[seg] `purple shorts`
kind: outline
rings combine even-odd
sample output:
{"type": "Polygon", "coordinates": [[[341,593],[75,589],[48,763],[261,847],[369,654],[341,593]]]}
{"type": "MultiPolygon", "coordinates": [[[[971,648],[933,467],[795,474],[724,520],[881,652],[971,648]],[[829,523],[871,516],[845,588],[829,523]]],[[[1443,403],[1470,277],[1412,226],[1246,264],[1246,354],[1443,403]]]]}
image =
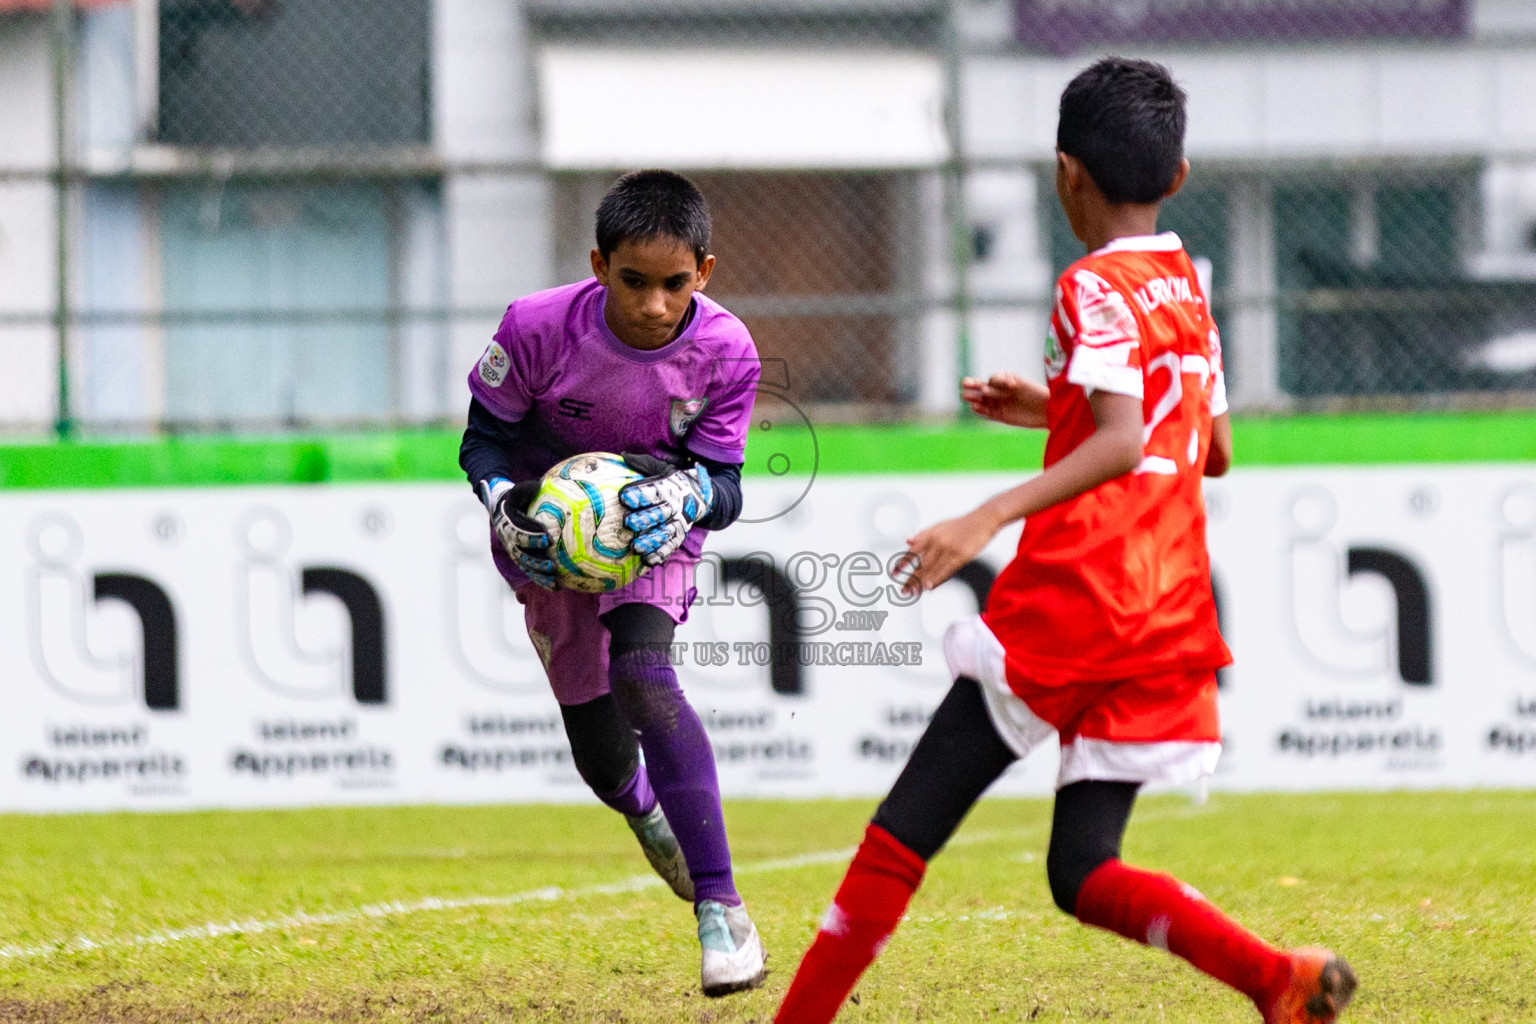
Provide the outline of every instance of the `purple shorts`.
{"type": "Polygon", "coordinates": [[[688,608],[696,596],[694,580],[698,557],[679,548],[667,561],[624,587],[598,595],[563,589],[548,591],[522,578],[519,582],[509,578],[518,601],[524,606],[525,622],[531,642],[539,654],[557,701],[566,706],[588,702],[608,693],[608,633],[598,617],[623,604],[642,603],[662,608],[676,623],[686,622],[688,608]]]}

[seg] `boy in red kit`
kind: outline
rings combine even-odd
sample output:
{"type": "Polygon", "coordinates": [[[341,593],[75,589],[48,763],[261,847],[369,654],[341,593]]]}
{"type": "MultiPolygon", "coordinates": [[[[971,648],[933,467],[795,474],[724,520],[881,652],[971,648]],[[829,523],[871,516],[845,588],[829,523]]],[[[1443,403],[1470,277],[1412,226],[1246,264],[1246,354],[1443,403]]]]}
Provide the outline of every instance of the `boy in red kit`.
{"type": "Polygon", "coordinates": [[[1159,64],[1111,57],[1078,74],[1062,94],[1058,127],[1056,191],[1075,234],[1090,251],[1058,280],[1046,354],[1046,388],[1009,374],[962,382],[962,396],[977,413],[1000,422],[1049,429],[1044,473],[961,516],[910,537],[908,591],[933,589],[972,559],[1009,522],[1026,519],[1016,557],[998,577],[984,613],[950,627],[944,649],[955,682],[874,819],[776,1017],[777,1024],[827,1024],[894,930],[926,868],[982,793],[1014,761],[1056,733],[1062,757],[1046,868],[1054,901],[1081,921],[1172,952],[1251,998],[1266,1024],[1329,1024],[1350,1000],[1357,980],[1345,960],[1324,949],[1277,950],[1231,921],[1189,885],[1120,862],[1121,838],[1141,784],[1190,782],[1210,773],[1220,752],[1215,671],[1231,659],[1218,631],[1210,584],[1201,477],[1222,475],[1231,461],[1231,440],[1217,331],[1193,267],[1176,235],[1155,233],[1159,204],[1184,184],[1185,95],[1159,64]]]}

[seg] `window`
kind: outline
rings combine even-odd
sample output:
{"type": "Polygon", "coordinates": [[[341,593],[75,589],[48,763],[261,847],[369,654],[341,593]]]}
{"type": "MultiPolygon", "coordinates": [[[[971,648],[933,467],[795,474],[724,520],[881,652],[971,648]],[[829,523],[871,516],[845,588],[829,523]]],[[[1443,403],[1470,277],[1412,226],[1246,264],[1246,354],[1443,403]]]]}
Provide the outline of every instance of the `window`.
{"type": "Polygon", "coordinates": [[[425,144],[429,139],[429,9],[427,0],[161,0],[159,27],[159,141],[171,144],[238,148],[425,144]]]}
{"type": "Polygon", "coordinates": [[[405,301],[398,241],[409,232],[403,221],[435,214],[436,192],[427,186],[349,184],[329,186],[239,186],[169,189],[161,195],[161,244],[165,295],[166,419],[172,422],[245,425],[379,421],[398,416],[405,339],[398,312],[405,301]]]}
{"type": "Polygon", "coordinates": [[[1520,298],[1467,279],[1462,266],[1461,208],[1472,192],[1470,180],[1380,181],[1369,179],[1280,184],[1273,190],[1281,386],[1286,392],[1303,397],[1447,393],[1507,387],[1514,383],[1477,371],[1477,353],[1495,334],[1499,309],[1520,298]]]}
{"type": "Polygon", "coordinates": [[[265,151],[265,156],[314,148],[370,148],[386,170],[368,180],[252,180],[236,155],[228,180],[194,180],[148,190],[158,227],[163,299],[165,420],[207,426],[376,422],[438,414],[431,402],[408,396],[430,348],[443,346],[442,333],[402,315],[406,309],[441,304],[440,282],[411,280],[442,255],[434,249],[442,216],[437,183],[388,172],[389,151],[430,142],[430,8],[428,0],[159,0],[158,45],[159,92],[157,142],[181,146],[265,151]]]}

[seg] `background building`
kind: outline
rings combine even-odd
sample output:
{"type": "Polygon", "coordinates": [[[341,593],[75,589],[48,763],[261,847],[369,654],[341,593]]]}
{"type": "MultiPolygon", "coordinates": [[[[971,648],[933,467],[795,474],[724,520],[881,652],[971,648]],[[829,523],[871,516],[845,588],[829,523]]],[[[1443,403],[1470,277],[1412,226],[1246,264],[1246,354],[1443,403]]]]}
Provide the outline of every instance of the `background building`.
{"type": "Polygon", "coordinates": [[[512,297],[585,275],[595,198],[618,170],[662,164],[694,173],[714,204],[721,270],[710,290],[748,320],[766,356],[783,359],[789,391],[824,420],[948,417],[959,372],[1037,367],[1051,279],[1077,252],[1050,190],[1056,98],[1068,77],[1110,49],[1167,61],[1191,94],[1191,185],[1167,206],[1166,221],[1209,266],[1238,409],[1529,403],[1536,369],[1536,7],[1518,0],[953,0],[658,0],[643,7],[609,0],[0,0],[0,423],[13,432],[132,433],[453,424],[466,402],[462,378],[512,297]]]}

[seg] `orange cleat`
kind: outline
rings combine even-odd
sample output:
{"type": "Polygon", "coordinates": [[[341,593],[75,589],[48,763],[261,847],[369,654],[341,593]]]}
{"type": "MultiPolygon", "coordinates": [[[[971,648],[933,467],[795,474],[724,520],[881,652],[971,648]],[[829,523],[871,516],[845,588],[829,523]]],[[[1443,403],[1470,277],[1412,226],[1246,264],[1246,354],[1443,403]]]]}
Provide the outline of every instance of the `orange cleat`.
{"type": "Polygon", "coordinates": [[[1343,958],[1326,949],[1314,947],[1294,949],[1289,954],[1291,976],[1289,985],[1265,1015],[1265,1024],[1331,1024],[1350,1002],[1358,983],[1354,971],[1343,958]]]}

